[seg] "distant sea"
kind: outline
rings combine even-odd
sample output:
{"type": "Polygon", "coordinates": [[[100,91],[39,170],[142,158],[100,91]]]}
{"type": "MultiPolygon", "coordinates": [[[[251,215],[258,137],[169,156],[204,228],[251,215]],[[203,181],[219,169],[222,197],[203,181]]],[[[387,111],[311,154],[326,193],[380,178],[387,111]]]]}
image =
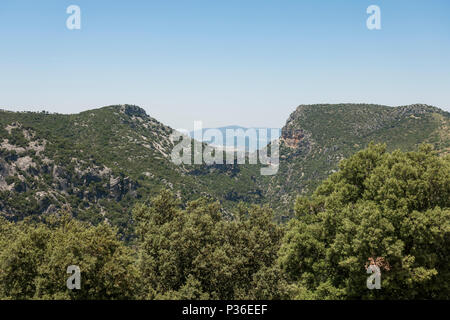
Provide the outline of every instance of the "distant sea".
{"type": "Polygon", "coordinates": [[[201,141],[212,145],[216,147],[228,150],[246,150],[249,152],[253,152],[264,147],[273,140],[278,139],[281,133],[281,128],[276,128],[254,127],[249,128],[233,125],[229,126],[214,128],[204,128],[201,130],[190,132],[190,137],[195,139],[196,136],[201,136],[201,141]],[[222,134],[223,140],[221,144],[220,141],[214,141],[214,131],[211,130],[218,130],[222,134]],[[227,141],[227,130],[233,134],[236,137],[227,141]],[[260,130],[265,130],[266,135],[260,135],[260,130]]]}

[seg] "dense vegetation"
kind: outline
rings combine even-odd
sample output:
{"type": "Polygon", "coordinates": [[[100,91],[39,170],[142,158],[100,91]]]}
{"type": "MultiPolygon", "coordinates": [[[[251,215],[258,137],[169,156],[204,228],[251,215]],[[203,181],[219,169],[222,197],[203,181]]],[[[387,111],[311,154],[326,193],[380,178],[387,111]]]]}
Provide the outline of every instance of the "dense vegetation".
{"type": "Polygon", "coordinates": [[[296,218],[291,221],[279,255],[279,263],[292,281],[307,289],[316,298],[394,298],[398,299],[417,298],[450,298],[450,259],[450,157],[440,158],[433,153],[430,146],[424,145],[416,152],[405,153],[398,151],[386,154],[384,145],[371,145],[370,147],[341,162],[339,171],[331,176],[318,187],[311,198],[298,198],[295,206],[296,218]],[[369,258],[375,260],[385,260],[387,264],[382,272],[382,290],[367,290],[365,282],[366,275],[362,271],[369,258]]]}
{"type": "Polygon", "coordinates": [[[77,219],[95,224],[105,220],[118,227],[121,234],[127,240],[132,239],[132,206],[165,189],[169,189],[182,197],[184,203],[201,195],[211,196],[221,201],[224,208],[228,210],[239,200],[257,203],[261,193],[254,181],[259,169],[254,166],[207,166],[203,165],[187,166],[173,164],[170,156],[175,143],[169,138],[173,130],[147,115],[143,109],[130,105],[116,105],[70,115],[28,112],[19,113],[0,110],[0,215],[15,221],[28,217],[39,218],[63,209],[69,210],[77,219]]]}
{"type": "Polygon", "coordinates": [[[339,161],[367,147],[370,142],[386,143],[388,152],[398,149],[405,151],[413,151],[423,142],[430,144],[438,151],[443,154],[448,154],[450,150],[450,114],[435,107],[419,104],[392,108],[387,106],[363,104],[322,104],[318,105],[301,105],[291,114],[282,130],[280,149],[280,168],[278,174],[265,178],[268,187],[264,198],[278,211],[289,211],[293,216],[292,204],[299,193],[306,196],[311,195],[318,185],[332,173],[336,171],[339,161]]]}
{"type": "Polygon", "coordinates": [[[78,219],[95,224],[105,220],[118,227],[122,238],[132,242],[135,235],[132,222],[132,207],[167,188],[182,199],[182,207],[201,196],[207,196],[219,201],[223,210],[229,215],[238,202],[261,205],[266,204],[273,208],[278,222],[294,216],[293,204],[297,195],[311,195],[319,183],[336,170],[339,161],[366,147],[370,141],[387,142],[388,152],[398,148],[405,152],[413,150],[422,142],[430,143],[443,154],[450,152],[450,113],[425,105],[416,105],[397,107],[361,104],[348,104],[328,105],[301,105],[292,113],[282,130],[280,141],[280,164],[278,174],[271,176],[260,176],[260,165],[174,165],[170,159],[174,144],[170,137],[172,129],[146,114],[142,108],[130,105],[114,105],[70,115],[29,112],[10,112],[0,110],[0,215],[11,221],[19,221],[29,216],[36,220],[65,209],[78,219]]]}
{"type": "Polygon", "coordinates": [[[311,197],[298,197],[295,206],[295,216],[288,225],[281,226],[274,222],[274,214],[269,207],[243,204],[236,207],[232,215],[225,214],[220,204],[208,196],[183,204],[172,192],[165,190],[148,202],[135,205],[133,219],[138,237],[132,244],[121,241],[116,228],[105,222],[95,225],[78,221],[63,211],[56,212],[43,221],[28,219],[18,222],[0,221],[0,298],[5,299],[308,299],[386,299],[435,298],[448,299],[450,295],[450,156],[437,156],[430,146],[424,145],[414,152],[387,152],[384,145],[372,145],[341,162],[338,170],[320,185],[311,197]],[[366,286],[366,264],[371,258],[382,268],[382,289],[369,291],[366,286]],[[82,276],[82,289],[70,291],[66,287],[67,265],[79,265],[82,276]]]}

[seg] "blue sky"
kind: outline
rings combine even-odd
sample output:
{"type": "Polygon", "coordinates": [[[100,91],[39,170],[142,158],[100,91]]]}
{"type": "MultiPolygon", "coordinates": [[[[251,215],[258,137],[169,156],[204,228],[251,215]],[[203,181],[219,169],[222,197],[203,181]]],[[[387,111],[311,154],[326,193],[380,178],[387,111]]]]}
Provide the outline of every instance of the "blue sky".
{"type": "Polygon", "coordinates": [[[231,125],[281,127],[297,105],[315,103],[366,102],[395,106],[416,103],[428,103],[450,111],[450,1],[357,0],[349,1],[228,0],[92,1],[70,0],[39,1],[1,0],[0,5],[0,108],[12,110],[45,110],[63,113],[73,113],[106,105],[127,103],[140,105],[152,116],[173,127],[191,129],[195,120],[202,120],[205,127],[231,125]],[[73,3],[81,8],[81,30],[67,30],[66,25],[66,8],[73,3]],[[381,30],[367,30],[366,25],[366,8],[373,3],[381,8],[381,30]]]}

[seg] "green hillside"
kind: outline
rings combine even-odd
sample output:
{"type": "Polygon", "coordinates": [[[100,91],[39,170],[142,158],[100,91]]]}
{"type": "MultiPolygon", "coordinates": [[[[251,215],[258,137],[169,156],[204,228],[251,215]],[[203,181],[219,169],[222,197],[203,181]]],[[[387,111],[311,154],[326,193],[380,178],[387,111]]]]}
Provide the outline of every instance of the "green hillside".
{"type": "Polygon", "coordinates": [[[414,150],[419,143],[428,142],[443,153],[450,151],[449,114],[437,108],[424,105],[414,105],[395,108],[377,105],[342,104],[300,106],[292,113],[282,131],[280,142],[280,164],[278,174],[271,176],[260,176],[260,165],[176,165],[171,162],[171,153],[174,145],[169,136],[174,130],[147,115],[143,109],[130,105],[110,106],[70,115],[28,112],[0,111],[0,213],[8,219],[16,221],[28,217],[39,220],[44,216],[65,209],[78,219],[94,223],[105,221],[120,227],[121,232],[128,237],[134,231],[130,212],[136,203],[144,202],[164,189],[172,190],[183,203],[202,196],[221,201],[224,215],[229,214],[238,202],[266,204],[275,209],[277,218],[289,216],[296,196],[300,194],[310,194],[320,182],[337,169],[339,161],[366,147],[370,141],[386,143],[388,150],[400,149],[405,151],[414,150]]]}
{"type": "Polygon", "coordinates": [[[174,144],[169,137],[173,130],[147,115],[143,109],[129,105],[105,107],[72,115],[41,113],[0,111],[0,212],[9,219],[16,220],[29,216],[39,217],[65,208],[79,219],[95,223],[105,220],[119,226],[127,234],[130,230],[131,209],[136,201],[145,201],[151,196],[166,188],[174,191],[183,201],[203,195],[222,200],[226,208],[237,199],[256,203],[262,191],[252,189],[255,177],[241,167],[235,166],[175,165],[169,160],[174,144]],[[235,180],[243,183],[240,188],[236,186],[235,180]]]}
{"type": "Polygon", "coordinates": [[[419,144],[425,142],[431,144],[442,153],[448,153],[450,149],[450,114],[435,107],[424,105],[413,105],[397,107],[391,107],[379,105],[353,104],[340,104],[336,105],[326,104],[324,105],[301,105],[292,113],[283,128],[280,143],[280,164],[278,174],[268,178],[265,183],[269,185],[265,194],[266,200],[277,208],[288,210],[292,209],[292,204],[298,194],[311,194],[318,184],[330,174],[336,171],[339,161],[366,147],[371,141],[386,143],[388,151],[399,149],[405,151],[415,150],[419,144]]]}

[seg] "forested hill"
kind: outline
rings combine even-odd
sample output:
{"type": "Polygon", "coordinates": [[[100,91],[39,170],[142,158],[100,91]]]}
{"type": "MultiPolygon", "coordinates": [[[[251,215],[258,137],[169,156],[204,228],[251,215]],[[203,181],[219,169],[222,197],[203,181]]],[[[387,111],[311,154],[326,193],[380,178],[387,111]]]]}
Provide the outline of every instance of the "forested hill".
{"type": "Polygon", "coordinates": [[[105,220],[120,227],[124,234],[130,233],[131,211],[136,202],[143,202],[163,189],[170,189],[184,201],[206,196],[220,201],[225,211],[230,211],[233,206],[241,201],[248,203],[267,203],[276,210],[276,216],[282,216],[292,209],[296,194],[311,194],[317,184],[336,169],[338,162],[365,147],[371,141],[386,143],[388,150],[396,149],[411,150],[423,142],[428,142],[443,153],[450,151],[449,114],[437,108],[424,105],[414,105],[394,108],[376,105],[345,104],[300,106],[292,113],[282,131],[280,142],[280,167],[276,175],[266,177],[260,176],[259,165],[174,165],[170,157],[174,145],[170,138],[172,129],[146,114],[144,110],[136,106],[126,105],[110,106],[70,115],[29,112],[0,111],[0,214],[11,220],[19,220],[26,216],[38,217],[65,209],[78,219],[95,223],[105,220]]]}
{"type": "Polygon", "coordinates": [[[106,222],[95,226],[72,218],[69,214],[45,215],[43,221],[37,222],[26,219],[16,223],[0,218],[0,299],[191,299],[234,300],[247,299],[268,300],[275,299],[364,300],[371,299],[386,300],[449,299],[450,289],[450,156],[439,157],[430,145],[422,145],[413,152],[387,151],[384,144],[372,144],[339,163],[339,171],[331,175],[308,197],[298,197],[295,204],[295,215],[288,224],[281,225],[274,222],[274,211],[265,206],[239,204],[234,210],[233,219],[223,218],[221,203],[204,197],[182,204],[172,191],[165,190],[145,204],[138,204],[133,211],[136,236],[131,246],[119,240],[117,231],[106,222]],[[70,290],[66,287],[67,267],[75,264],[82,273],[81,290],[70,290]],[[379,275],[371,287],[367,272],[369,267],[379,275]]]}
{"type": "Polygon", "coordinates": [[[131,217],[131,209],[137,201],[143,201],[165,189],[171,189],[184,200],[193,199],[201,195],[216,198],[225,203],[230,203],[229,194],[236,194],[242,200],[256,203],[259,192],[251,189],[254,179],[241,173],[242,166],[222,166],[210,167],[172,164],[171,155],[174,144],[169,137],[173,130],[147,115],[143,109],[129,104],[105,107],[72,115],[26,112],[16,112],[0,111],[0,213],[11,220],[18,220],[26,216],[36,217],[63,209],[80,219],[96,223],[104,219],[127,230],[131,217]],[[242,183],[240,188],[234,181],[242,183]]]}
{"type": "Polygon", "coordinates": [[[323,104],[319,105],[300,105],[290,116],[282,130],[280,141],[280,165],[278,174],[268,178],[266,182],[269,186],[265,195],[268,202],[279,208],[292,209],[292,204],[298,194],[310,195],[318,184],[337,169],[339,161],[366,147],[371,141],[376,142],[386,143],[388,151],[399,149],[405,151],[415,150],[421,143],[429,143],[442,154],[450,153],[450,114],[436,107],[420,104],[396,107],[364,104],[323,104]]]}

